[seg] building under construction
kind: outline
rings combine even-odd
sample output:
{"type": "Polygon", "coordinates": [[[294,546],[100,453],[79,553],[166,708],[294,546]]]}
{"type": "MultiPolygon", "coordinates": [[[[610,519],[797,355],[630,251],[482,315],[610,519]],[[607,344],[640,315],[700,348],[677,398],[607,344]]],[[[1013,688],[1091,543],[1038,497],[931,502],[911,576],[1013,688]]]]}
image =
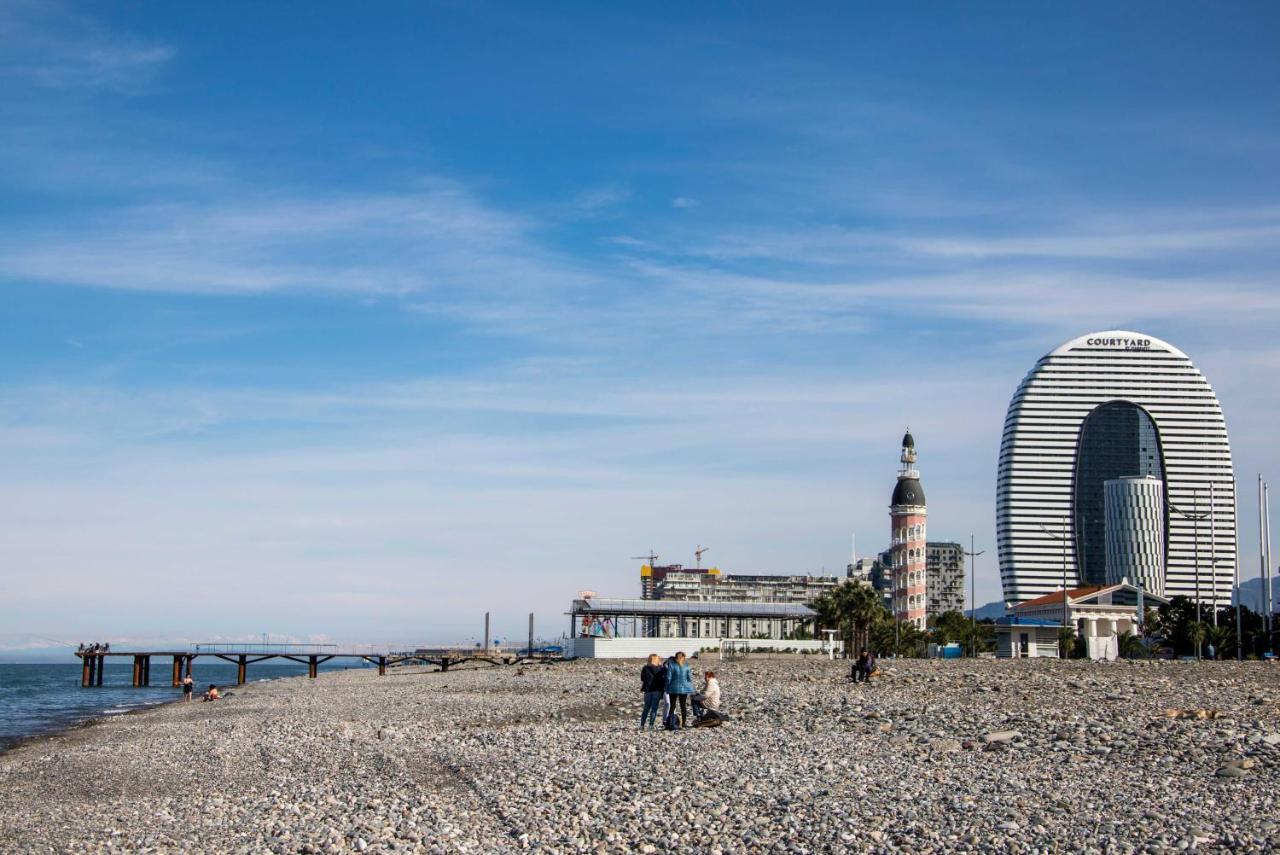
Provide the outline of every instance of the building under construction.
{"type": "Polygon", "coordinates": [[[717,568],[688,568],[678,564],[663,566],[641,566],[641,599],[656,600],[739,603],[757,602],[806,604],[835,587],[841,581],[840,577],[825,575],[724,574],[717,568]]]}

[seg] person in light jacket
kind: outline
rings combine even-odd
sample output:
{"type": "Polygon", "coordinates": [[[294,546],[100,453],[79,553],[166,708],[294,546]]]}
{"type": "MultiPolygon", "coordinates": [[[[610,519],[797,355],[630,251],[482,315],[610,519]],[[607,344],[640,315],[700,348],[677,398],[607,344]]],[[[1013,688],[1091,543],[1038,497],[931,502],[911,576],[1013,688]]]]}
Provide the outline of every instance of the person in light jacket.
{"type": "Polygon", "coordinates": [[[669,697],[672,711],[679,705],[681,725],[687,727],[689,697],[693,692],[691,669],[686,663],[686,657],[684,652],[677,652],[673,658],[666,665],[666,675],[665,688],[669,697]]]}
{"type": "Polygon", "coordinates": [[[714,671],[706,671],[704,685],[701,691],[694,695],[692,701],[693,710],[695,717],[702,718],[708,710],[719,713],[721,700],[720,687],[714,671]]]}

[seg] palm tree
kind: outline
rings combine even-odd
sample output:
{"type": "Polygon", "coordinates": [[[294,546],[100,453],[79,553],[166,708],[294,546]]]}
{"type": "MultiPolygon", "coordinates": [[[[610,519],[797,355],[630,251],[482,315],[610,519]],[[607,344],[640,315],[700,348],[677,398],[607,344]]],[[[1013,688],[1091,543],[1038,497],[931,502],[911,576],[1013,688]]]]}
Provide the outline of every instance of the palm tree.
{"type": "Polygon", "coordinates": [[[1235,652],[1235,637],[1234,628],[1223,624],[1215,626],[1210,625],[1206,629],[1206,641],[1214,646],[1216,654],[1219,658],[1234,658],[1235,652]]]}
{"type": "Polygon", "coordinates": [[[911,657],[920,657],[927,639],[927,634],[913,623],[902,622],[899,629],[898,640],[895,651],[896,656],[911,657]]]}
{"type": "Polygon", "coordinates": [[[1062,627],[1058,632],[1059,640],[1060,658],[1070,658],[1077,643],[1076,631],[1074,627],[1062,627]]]}
{"type": "MultiPolygon", "coordinates": [[[[822,594],[809,603],[809,607],[815,611],[817,615],[815,629],[819,628],[840,629],[841,621],[837,601],[831,591],[822,594]]],[[[847,646],[843,654],[846,659],[850,655],[847,646]]]]}
{"type": "Polygon", "coordinates": [[[1193,649],[1199,658],[1201,648],[1208,634],[1208,627],[1204,622],[1194,621],[1187,626],[1186,632],[1188,640],[1191,642],[1193,649]]]}
{"type": "Polygon", "coordinates": [[[844,656],[847,658],[860,647],[866,647],[870,642],[871,628],[882,614],[887,614],[878,594],[874,589],[867,585],[848,580],[815,599],[810,605],[818,614],[819,624],[838,630],[844,645],[844,656]]]}
{"type": "Polygon", "coordinates": [[[1146,653],[1146,649],[1141,638],[1140,638],[1131,631],[1125,631],[1118,636],[1117,646],[1119,655],[1124,658],[1128,659],[1143,658],[1146,653]]]}

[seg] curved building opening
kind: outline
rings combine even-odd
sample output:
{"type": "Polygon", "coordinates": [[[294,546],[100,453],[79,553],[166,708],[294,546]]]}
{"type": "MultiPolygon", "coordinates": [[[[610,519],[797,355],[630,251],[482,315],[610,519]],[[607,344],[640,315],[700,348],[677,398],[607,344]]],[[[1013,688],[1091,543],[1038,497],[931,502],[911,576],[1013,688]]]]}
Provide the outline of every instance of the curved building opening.
{"type": "Polygon", "coordinates": [[[1107,559],[1105,483],[1112,479],[1152,477],[1163,482],[1165,478],[1163,454],[1156,424],[1144,409],[1128,401],[1118,400],[1099,405],[1087,416],[1080,431],[1074,480],[1074,526],[1080,584],[1085,585],[1108,585],[1107,559]]]}

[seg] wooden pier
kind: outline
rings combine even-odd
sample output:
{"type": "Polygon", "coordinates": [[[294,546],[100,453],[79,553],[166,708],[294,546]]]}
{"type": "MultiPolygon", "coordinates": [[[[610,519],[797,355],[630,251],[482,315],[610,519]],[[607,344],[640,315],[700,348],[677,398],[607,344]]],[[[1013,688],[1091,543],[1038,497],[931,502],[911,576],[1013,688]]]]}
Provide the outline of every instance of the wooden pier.
{"type": "Polygon", "coordinates": [[[262,648],[231,651],[219,650],[174,651],[141,651],[89,650],[77,651],[75,655],[82,659],[82,687],[102,686],[104,666],[108,657],[131,657],[133,661],[132,684],[135,688],[151,686],[151,662],[153,658],[167,659],[172,661],[171,686],[180,687],[186,675],[194,677],[194,660],[201,657],[223,660],[237,666],[237,685],[247,683],[247,666],[272,659],[283,659],[307,665],[309,677],[315,679],[321,664],[336,659],[359,660],[377,667],[379,676],[386,676],[387,667],[410,664],[435,665],[441,672],[468,662],[481,662],[496,666],[514,664],[525,661],[550,661],[545,656],[524,656],[496,651],[447,649],[433,650],[419,650],[412,653],[388,653],[298,652],[279,650],[265,644],[262,648]]]}

